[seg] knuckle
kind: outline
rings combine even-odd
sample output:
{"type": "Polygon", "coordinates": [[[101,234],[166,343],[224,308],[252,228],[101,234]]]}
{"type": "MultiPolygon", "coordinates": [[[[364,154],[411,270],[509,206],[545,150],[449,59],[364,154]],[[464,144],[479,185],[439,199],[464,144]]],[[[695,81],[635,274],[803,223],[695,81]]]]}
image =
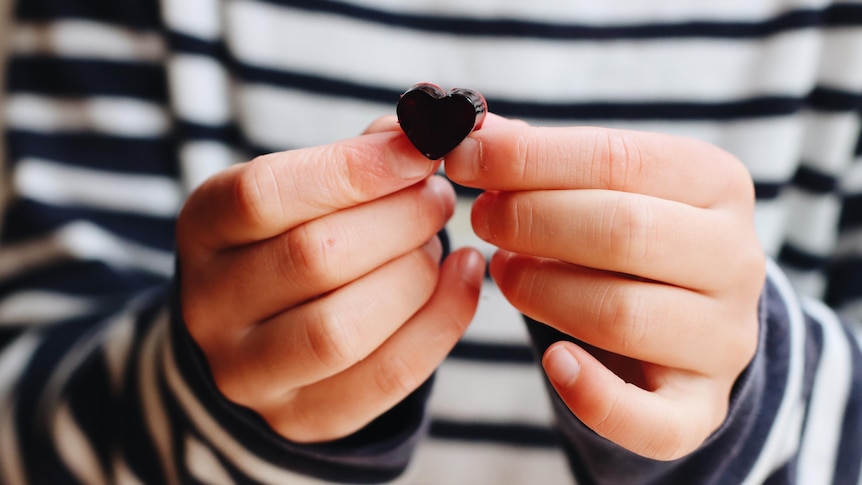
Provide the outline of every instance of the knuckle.
{"type": "Polygon", "coordinates": [[[753,211],[755,200],[755,189],[752,175],[746,167],[737,157],[721,148],[712,145],[706,144],[708,148],[718,153],[712,158],[716,161],[713,165],[718,172],[717,177],[723,182],[723,186],[717,192],[723,195],[725,200],[730,200],[741,204],[753,211]]]}
{"type": "Polygon", "coordinates": [[[679,459],[693,452],[703,443],[705,439],[718,429],[724,421],[727,413],[726,396],[725,398],[712,400],[711,403],[689,403],[690,409],[695,409],[699,417],[685,421],[680,420],[678,413],[665,414],[658,422],[654,431],[644,445],[644,454],[657,460],[668,461],[679,459]]]}
{"type": "Polygon", "coordinates": [[[541,160],[545,159],[545,154],[538,151],[546,149],[546,144],[538,141],[539,133],[534,129],[527,129],[525,130],[519,130],[512,140],[513,145],[511,152],[515,155],[509,166],[515,176],[519,176],[523,179],[527,179],[531,176],[530,169],[536,165],[530,162],[533,160],[541,160]]]}
{"type": "Polygon", "coordinates": [[[450,340],[450,346],[454,346],[457,341],[463,334],[470,322],[473,315],[472,307],[468,305],[455,305],[442,307],[438,325],[440,338],[450,340]]]}
{"type": "MultiPolygon", "coordinates": [[[[750,308],[756,308],[760,296],[763,288],[766,277],[766,256],[759,244],[754,243],[739,251],[737,262],[737,271],[739,282],[736,287],[736,291],[740,293],[741,297],[745,300],[750,303],[750,308]]],[[[741,308],[748,310],[749,305],[743,305],[741,308]]]]}
{"type": "Polygon", "coordinates": [[[734,158],[732,165],[734,174],[732,178],[733,182],[733,193],[737,194],[737,199],[743,202],[753,211],[756,200],[755,186],[752,175],[744,165],[738,160],[734,158]]]}
{"type": "Polygon", "coordinates": [[[612,190],[629,191],[633,182],[641,178],[648,164],[646,158],[648,152],[643,148],[639,138],[634,133],[622,130],[610,129],[597,130],[596,152],[592,158],[599,175],[598,179],[604,188],[612,190]]]}
{"type": "Polygon", "coordinates": [[[592,427],[598,434],[612,440],[618,433],[622,426],[623,420],[621,413],[622,408],[621,403],[622,397],[621,392],[616,392],[603,402],[603,406],[597,411],[595,423],[592,427]]]}
{"type": "Polygon", "coordinates": [[[439,261],[426,251],[421,249],[412,252],[415,263],[415,267],[411,272],[412,277],[417,283],[424,293],[430,294],[436,286],[439,275],[439,261]]]}
{"type": "Polygon", "coordinates": [[[643,260],[650,257],[652,249],[651,244],[657,237],[654,216],[646,200],[639,197],[630,197],[619,193],[615,202],[608,207],[603,215],[602,220],[606,226],[606,231],[608,239],[606,247],[611,258],[619,262],[624,267],[637,268],[643,260]]]}
{"type": "Polygon", "coordinates": [[[730,375],[737,376],[747,367],[756,354],[759,343],[759,324],[756,306],[752,305],[751,315],[742,315],[735,319],[738,323],[734,332],[728,336],[724,346],[726,350],[722,353],[723,359],[715,359],[719,365],[716,370],[730,375]]]}
{"type": "Polygon", "coordinates": [[[398,354],[391,358],[386,360],[379,365],[374,375],[374,383],[376,388],[383,396],[400,397],[406,396],[420,385],[423,380],[423,375],[413,362],[406,355],[398,354]]]}
{"type": "MultiPolygon", "coordinates": [[[[511,263],[507,265],[506,272],[497,283],[500,290],[511,303],[517,308],[522,310],[534,307],[536,300],[540,302],[547,298],[548,292],[547,281],[541,277],[542,271],[542,267],[534,268],[522,263],[511,263]]],[[[540,262],[540,265],[546,263],[540,262]]]]}
{"type": "Polygon", "coordinates": [[[266,225],[268,221],[279,215],[270,211],[283,209],[282,189],[279,185],[279,179],[274,172],[271,164],[267,163],[265,157],[261,156],[250,162],[233,177],[231,190],[238,217],[247,222],[251,227],[258,227],[266,225]]]}
{"type": "Polygon", "coordinates": [[[329,425],[327,420],[321,420],[311,407],[302,405],[296,400],[285,405],[260,413],[270,426],[281,435],[295,442],[306,443],[320,440],[321,435],[326,433],[329,425]]]}
{"type": "Polygon", "coordinates": [[[533,242],[536,217],[533,206],[521,196],[514,194],[499,194],[494,197],[491,210],[494,214],[490,222],[490,238],[498,245],[504,245],[520,247],[529,247],[533,242]]]}
{"type": "Polygon", "coordinates": [[[337,259],[339,237],[336,237],[321,220],[296,227],[287,234],[287,256],[281,264],[281,270],[287,278],[299,278],[311,287],[317,287],[330,283],[332,272],[340,266],[337,259]]]}
{"type": "Polygon", "coordinates": [[[661,461],[670,461],[682,457],[691,451],[686,442],[688,433],[680,429],[679,425],[674,423],[667,423],[667,425],[662,427],[655,432],[649,434],[646,442],[643,447],[642,454],[650,458],[661,461]]]}
{"type": "Polygon", "coordinates": [[[534,247],[534,232],[536,217],[532,204],[527,203],[519,197],[514,197],[510,203],[511,218],[506,220],[511,222],[505,225],[510,233],[509,237],[514,241],[526,247],[534,247]]]}
{"type": "Polygon", "coordinates": [[[315,164],[321,168],[316,171],[315,178],[312,182],[315,187],[321,187],[328,191],[333,207],[350,207],[380,196],[381,188],[381,181],[392,178],[392,167],[397,166],[400,160],[390,160],[389,157],[398,157],[398,154],[390,150],[382,150],[368,145],[359,143],[354,139],[320,147],[323,152],[315,152],[315,156],[319,157],[315,164]]]}
{"type": "Polygon", "coordinates": [[[744,245],[738,253],[737,261],[739,262],[741,274],[748,280],[751,281],[752,290],[759,295],[766,277],[766,256],[762,247],[757,241],[757,236],[753,235],[751,244],[744,245]]]}
{"type": "Polygon", "coordinates": [[[244,374],[233,366],[223,365],[218,365],[214,359],[208,358],[214,383],[221,393],[229,400],[240,405],[251,407],[258,402],[258,393],[254,386],[248,385],[248,380],[244,374]]]}
{"type": "Polygon", "coordinates": [[[603,317],[599,321],[599,329],[607,334],[607,338],[619,343],[619,353],[627,354],[641,345],[646,340],[651,327],[649,306],[640,292],[628,285],[617,285],[608,290],[601,304],[603,317]]]}
{"type": "Polygon", "coordinates": [[[351,320],[349,312],[335,312],[322,309],[318,312],[317,317],[305,325],[307,343],[312,356],[325,368],[333,370],[340,370],[350,366],[359,360],[358,350],[354,344],[360,336],[355,334],[356,327],[351,320]]]}
{"type": "Polygon", "coordinates": [[[517,123],[522,126],[515,130],[508,131],[505,139],[495,139],[494,143],[486,145],[482,143],[480,137],[481,169],[489,170],[516,180],[536,180],[547,167],[542,165],[548,160],[566,160],[571,159],[571,144],[563,142],[559,137],[559,128],[534,127],[521,123],[517,123]],[[493,163],[493,160],[505,158],[506,164],[493,163]]]}
{"type": "Polygon", "coordinates": [[[351,206],[367,199],[364,188],[374,185],[374,175],[369,168],[374,165],[367,161],[367,155],[361,148],[348,143],[335,143],[323,147],[324,152],[321,158],[336,162],[323,165],[324,169],[319,172],[317,182],[319,186],[328,186],[332,192],[335,205],[341,207],[351,206]]]}

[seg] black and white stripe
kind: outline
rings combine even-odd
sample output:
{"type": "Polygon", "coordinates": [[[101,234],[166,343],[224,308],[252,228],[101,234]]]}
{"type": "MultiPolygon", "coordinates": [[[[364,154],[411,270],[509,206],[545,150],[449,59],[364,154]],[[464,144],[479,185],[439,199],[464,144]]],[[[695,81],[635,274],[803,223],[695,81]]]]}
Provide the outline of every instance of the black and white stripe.
{"type": "MultiPolygon", "coordinates": [[[[699,453],[672,467],[644,464],[660,478],[723,483],[862,483],[862,358],[858,336],[826,307],[795,295],[799,291],[862,316],[862,61],[862,2],[817,0],[690,2],[682,0],[582,2],[555,0],[364,0],[19,0],[8,36],[9,55],[2,113],[10,202],[5,211],[0,276],[0,480],[12,484],[81,481],[89,483],[320,483],[325,480],[370,481],[395,478],[425,426],[428,430],[400,483],[566,483],[595,466],[616,466],[572,453],[572,442],[593,443],[547,388],[524,322],[488,279],[475,323],[439,370],[428,402],[429,422],[408,422],[409,440],[390,450],[307,448],[279,440],[260,420],[222,400],[209,380],[202,359],[170,309],[174,218],[185,196],[210,174],[260,153],[319,144],[358,134],[373,118],[391,113],[401,91],[419,80],[478,89],[486,95],[491,111],[543,125],[600,124],[692,136],[723,146],[747,164],[756,184],[758,233],[765,248],[782,266],[770,265],[762,349],[741,384],[727,427],[699,453]],[[105,398],[91,407],[93,394],[105,398]]],[[[449,231],[453,246],[477,245],[488,255],[494,250],[471,234],[469,220],[470,191],[459,189],[460,201],[449,231]]]]}

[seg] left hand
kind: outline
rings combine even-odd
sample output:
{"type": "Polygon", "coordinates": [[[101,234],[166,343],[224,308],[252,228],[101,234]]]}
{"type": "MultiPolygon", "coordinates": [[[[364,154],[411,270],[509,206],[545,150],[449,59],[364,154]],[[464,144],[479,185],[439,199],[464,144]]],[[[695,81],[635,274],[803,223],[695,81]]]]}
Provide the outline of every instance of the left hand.
{"type": "Polygon", "coordinates": [[[446,175],[459,184],[487,190],[473,204],[472,222],[477,235],[500,248],[491,261],[491,273],[508,300],[522,312],[588,345],[557,341],[544,352],[543,367],[561,398],[578,418],[599,434],[636,453],[655,459],[675,459],[694,451],[726,418],[731,387],[754,355],[758,339],[758,300],[764,281],[764,256],[753,225],[754,192],[751,178],[741,163],[727,152],[703,142],[659,134],[584,127],[540,128],[501,123],[475,132],[445,158],[446,175]]]}

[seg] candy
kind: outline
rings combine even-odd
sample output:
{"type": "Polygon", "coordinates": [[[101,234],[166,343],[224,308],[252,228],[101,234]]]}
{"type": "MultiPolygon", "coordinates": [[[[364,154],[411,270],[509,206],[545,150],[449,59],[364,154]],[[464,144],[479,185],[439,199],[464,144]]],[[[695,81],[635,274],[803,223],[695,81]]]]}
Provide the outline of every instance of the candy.
{"type": "Polygon", "coordinates": [[[475,129],[481,128],[487,109],[487,104],[481,93],[468,89],[452,89],[448,93],[438,86],[430,83],[420,83],[413,86],[400,97],[396,110],[399,123],[406,136],[417,149],[428,158],[434,160],[441,158],[453,149],[475,129]]]}

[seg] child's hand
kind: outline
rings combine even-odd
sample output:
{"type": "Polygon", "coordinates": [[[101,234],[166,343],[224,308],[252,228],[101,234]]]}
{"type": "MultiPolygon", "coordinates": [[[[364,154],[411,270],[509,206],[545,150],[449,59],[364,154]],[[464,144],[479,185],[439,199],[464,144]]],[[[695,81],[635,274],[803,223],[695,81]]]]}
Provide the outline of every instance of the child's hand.
{"type": "Polygon", "coordinates": [[[731,155],[706,143],[663,135],[592,128],[518,128],[509,126],[476,131],[446,158],[446,172],[454,182],[488,190],[476,200],[471,218],[477,235],[503,249],[491,260],[491,273],[505,295],[522,312],[594,347],[587,350],[569,342],[556,343],[546,351],[542,363],[555,388],[574,414],[599,434],[639,454],[658,459],[674,459],[695,450],[725,419],[732,385],[754,355],[758,337],[757,301],[764,282],[764,256],[753,228],[753,185],[744,167],[731,155]]]}
{"type": "Polygon", "coordinates": [[[334,439],[353,433],[403,399],[429,377],[461,335],[474,314],[484,269],[482,258],[474,249],[454,252],[440,268],[441,245],[436,235],[454,210],[454,192],[446,180],[432,175],[438,164],[421,156],[400,133],[377,129],[375,133],[327,146],[267,155],[227,170],[209,180],[189,198],[177,226],[183,314],[189,331],[206,355],[216,383],[227,398],[259,412],[278,433],[293,441],[308,442],[334,439]]]}

